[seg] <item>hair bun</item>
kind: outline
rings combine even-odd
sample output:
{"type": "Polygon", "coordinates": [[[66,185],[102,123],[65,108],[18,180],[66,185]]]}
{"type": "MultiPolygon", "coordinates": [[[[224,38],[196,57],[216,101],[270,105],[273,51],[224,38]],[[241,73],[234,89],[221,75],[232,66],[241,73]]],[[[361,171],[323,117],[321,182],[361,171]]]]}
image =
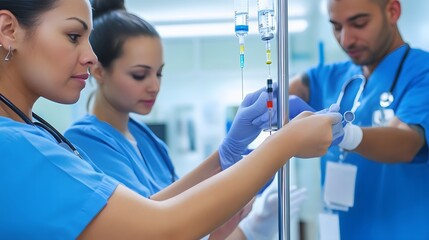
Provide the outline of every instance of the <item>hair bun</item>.
{"type": "Polygon", "coordinates": [[[93,19],[94,19],[102,15],[112,11],[119,10],[126,10],[124,0],[91,0],[91,4],[93,9],[93,19]]]}

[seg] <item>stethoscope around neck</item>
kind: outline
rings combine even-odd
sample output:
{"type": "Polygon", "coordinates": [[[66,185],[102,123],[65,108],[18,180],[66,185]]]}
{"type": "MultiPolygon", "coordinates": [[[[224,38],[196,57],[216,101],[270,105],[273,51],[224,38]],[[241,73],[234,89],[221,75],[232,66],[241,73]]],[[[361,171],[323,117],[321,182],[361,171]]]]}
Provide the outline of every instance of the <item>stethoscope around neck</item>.
{"type": "Polygon", "coordinates": [[[390,91],[384,92],[380,95],[380,107],[385,108],[389,107],[393,102],[394,100],[393,94],[392,93],[395,88],[401,72],[402,72],[403,65],[406,59],[409,54],[411,48],[410,48],[409,44],[405,43],[406,49],[406,51],[403,56],[397,70],[395,75],[394,80],[389,90],[390,91]]]}
{"type": "Polygon", "coordinates": [[[62,135],[62,134],[46,121],[35,113],[32,113],[32,116],[39,122],[34,122],[30,119],[15,105],[8,99],[3,95],[0,92],[0,100],[8,107],[14,112],[26,123],[30,125],[37,126],[42,128],[52,135],[55,138],[59,145],[71,151],[77,156],[81,158],[83,158],[82,157],[77,150],[69,140],[62,135]]]}
{"type": "MultiPolygon", "coordinates": [[[[360,100],[361,96],[366,84],[367,80],[365,76],[361,74],[357,74],[343,84],[341,91],[337,99],[336,104],[339,106],[344,96],[346,90],[350,83],[356,80],[361,80],[361,83],[357,93],[354,99],[352,109],[348,111],[344,112],[343,116],[345,122],[350,123],[355,119],[355,113],[356,109],[360,106],[360,100]]],[[[409,53],[411,48],[410,48],[409,44],[405,43],[406,51],[402,57],[394,78],[393,82],[389,90],[385,92],[381,93],[380,97],[379,102],[381,108],[387,108],[393,103],[394,99],[392,92],[393,92],[395,88],[399,78],[400,74],[402,71],[403,65],[409,53]]]]}
{"type": "Polygon", "coordinates": [[[367,81],[365,76],[361,74],[357,74],[357,75],[352,76],[352,78],[345,82],[342,87],[341,91],[337,99],[336,103],[339,107],[345,94],[346,90],[350,83],[356,80],[361,80],[361,83],[353,101],[353,104],[351,110],[345,111],[343,115],[344,121],[347,123],[352,123],[355,118],[355,112],[360,105],[360,99],[363,91],[365,87],[367,81]]]}

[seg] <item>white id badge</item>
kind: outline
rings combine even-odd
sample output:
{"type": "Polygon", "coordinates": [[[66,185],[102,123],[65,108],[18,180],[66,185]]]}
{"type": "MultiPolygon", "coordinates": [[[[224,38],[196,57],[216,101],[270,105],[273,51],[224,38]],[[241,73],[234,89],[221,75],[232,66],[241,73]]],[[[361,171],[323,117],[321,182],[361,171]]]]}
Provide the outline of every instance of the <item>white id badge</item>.
{"type": "Polygon", "coordinates": [[[392,120],[395,115],[394,111],[391,109],[386,109],[382,108],[384,109],[377,110],[373,112],[372,126],[376,126],[380,127],[385,126],[392,120]]]}
{"type": "Polygon", "coordinates": [[[355,165],[340,163],[332,162],[328,161],[326,168],[325,180],[324,189],[324,201],[329,205],[338,205],[342,206],[346,208],[353,207],[354,203],[355,187],[357,168],[355,165]]]}
{"type": "Polygon", "coordinates": [[[320,239],[318,240],[340,240],[340,232],[339,217],[337,214],[327,213],[320,213],[319,216],[319,235],[320,239]]]}

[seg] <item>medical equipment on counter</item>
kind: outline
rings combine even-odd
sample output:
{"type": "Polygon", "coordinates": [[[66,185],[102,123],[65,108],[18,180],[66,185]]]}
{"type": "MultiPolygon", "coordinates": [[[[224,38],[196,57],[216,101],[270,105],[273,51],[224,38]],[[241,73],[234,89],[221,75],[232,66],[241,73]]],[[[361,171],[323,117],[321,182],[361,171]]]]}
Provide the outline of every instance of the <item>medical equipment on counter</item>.
{"type": "Polygon", "coordinates": [[[236,0],[234,1],[235,9],[235,33],[239,40],[239,46],[240,66],[241,70],[242,92],[242,99],[244,95],[244,75],[243,71],[245,62],[244,51],[245,53],[244,39],[247,35],[249,30],[248,22],[249,14],[249,0],[236,0]]]}
{"type": "Polygon", "coordinates": [[[30,119],[15,105],[3,95],[0,92],[0,100],[8,107],[14,112],[26,123],[30,125],[37,126],[42,128],[52,135],[55,138],[59,145],[72,152],[77,156],[82,159],[82,157],[74,146],[70,142],[67,138],[66,138],[57,130],[42,118],[33,112],[32,115],[38,122],[34,122],[30,119]]]}

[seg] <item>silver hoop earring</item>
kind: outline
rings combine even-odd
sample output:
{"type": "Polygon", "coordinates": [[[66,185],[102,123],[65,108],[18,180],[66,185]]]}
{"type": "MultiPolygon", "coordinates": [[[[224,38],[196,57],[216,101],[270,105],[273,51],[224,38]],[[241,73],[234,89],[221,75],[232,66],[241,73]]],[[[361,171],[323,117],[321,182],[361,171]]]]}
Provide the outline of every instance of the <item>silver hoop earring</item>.
{"type": "Polygon", "coordinates": [[[13,47],[9,46],[9,50],[5,58],[3,59],[6,61],[8,61],[13,57],[12,48],[13,47]]]}

